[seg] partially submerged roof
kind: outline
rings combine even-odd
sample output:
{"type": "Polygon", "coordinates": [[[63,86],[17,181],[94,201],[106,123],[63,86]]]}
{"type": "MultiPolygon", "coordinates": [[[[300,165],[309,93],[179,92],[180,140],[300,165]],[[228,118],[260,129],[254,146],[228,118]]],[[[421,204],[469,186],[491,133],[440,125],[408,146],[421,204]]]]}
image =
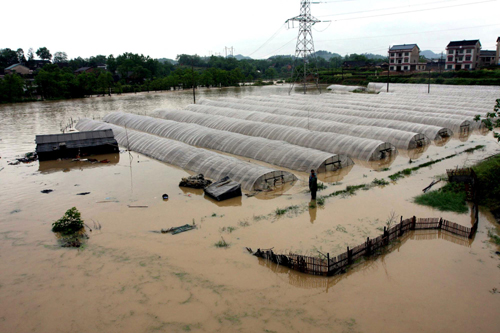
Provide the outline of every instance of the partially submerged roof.
{"type": "Polygon", "coordinates": [[[39,135],[36,136],[36,144],[52,143],[56,143],[72,141],[81,140],[87,140],[107,138],[114,138],[113,130],[109,129],[93,131],[76,132],[59,134],[39,135]]]}
{"type": "Polygon", "coordinates": [[[9,70],[14,68],[18,66],[22,66],[22,64],[18,63],[16,64],[14,64],[6,68],[5,69],[5,70],[9,70]]]}
{"type": "Polygon", "coordinates": [[[419,48],[417,44],[403,44],[401,45],[395,45],[390,48],[390,51],[407,50],[411,50],[415,47],[419,48]]]}
{"type": "Polygon", "coordinates": [[[452,47],[469,46],[474,46],[478,43],[481,45],[479,40],[465,40],[461,41],[452,41],[446,46],[448,47],[452,47]]]}
{"type": "Polygon", "coordinates": [[[62,134],[38,135],[36,137],[36,142],[37,146],[36,151],[39,152],[53,151],[55,146],[56,147],[63,144],[68,148],[78,148],[98,146],[109,144],[113,145],[117,145],[112,129],[107,129],[95,131],[77,132],[62,134]]]}

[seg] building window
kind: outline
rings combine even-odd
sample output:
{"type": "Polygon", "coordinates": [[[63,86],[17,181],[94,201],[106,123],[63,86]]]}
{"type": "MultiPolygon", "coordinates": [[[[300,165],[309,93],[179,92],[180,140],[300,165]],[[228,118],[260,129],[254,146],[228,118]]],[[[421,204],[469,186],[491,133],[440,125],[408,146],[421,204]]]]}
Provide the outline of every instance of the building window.
{"type": "Polygon", "coordinates": [[[390,59],[390,62],[393,63],[394,63],[394,59],[390,59]]]}
{"type": "Polygon", "coordinates": [[[465,69],[470,69],[470,65],[465,65],[465,69]]]}
{"type": "Polygon", "coordinates": [[[460,50],[458,50],[458,54],[463,54],[464,52],[464,50],[462,49],[460,50]]]}
{"type": "Polygon", "coordinates": [[[473,51],[471,49],[467,49],[466,52],[467,53],[469,54],[473,51]]]}
{"type": "Polygon", "coordinates": [[[466,58],[466,61],[470,61],[471,60],[471,56],[466,56],[465,60],[466,58]]]}
{"type": "Polygon", "coordinates": [[[409,52],[405,52],[405,56],[409,56],[409,52]]]}
{"type": "Polygon", "coordinates": [[[447,65],[447,69],[453,69],[453,65],[447,65]]]}
{"type": "Polygon", "coordinates": [[[448,56],[448,61],[453,61],[453,56],[448,56]]]}
{"type": "Polygon", "coordinates": [[[409,58],[404,58],[404,62],[407,63],[409,62],[409,58]]]}
{"type": "Polygon", "coordinates": [[[454,54],[453,50],[448,50],[448,54],[453,55],[454,54]]]}
{"type": "Polygon", "coordinates": [[[459,57],[458,58],[459,61],[463,61],[463,56],[459,57]]]}

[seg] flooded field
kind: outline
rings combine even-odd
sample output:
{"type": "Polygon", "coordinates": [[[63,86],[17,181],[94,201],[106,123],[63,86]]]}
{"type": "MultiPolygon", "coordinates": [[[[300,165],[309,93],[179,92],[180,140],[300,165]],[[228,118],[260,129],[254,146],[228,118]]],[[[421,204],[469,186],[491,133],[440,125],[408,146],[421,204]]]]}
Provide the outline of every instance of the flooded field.
{"type": "MultiPolygon", "coordinates": [[[[318,194],[326,195],[350,185],[366,184],[412,166],[458,153],[462,154],[424,168],[387,186],[373,186],[349,196],[327,198],[323,207],[310,208],[306,173],[294,172],[300,180],[275,191],[218,202],[205,197],[202,190],[179,188],[178,183],[188,172],[133,152],[98,156],[111,162],[106,164],[64,161],[37,162],[12,166],[7,164],[16,156],[35,149],[34,134],[56,133],[72,118],[99,119],[113,110],[148,115],[158,108],[181,108],[192,102],[191,92],[168,92],[0,106],[0,177],[2,185],[0,202],[0,332],[253,332],[497,332],[500,322],[498,311],[500,304],[500,257],[494,253],[500,249],[488,241],[488,230],[498,226],[488,211],[481,211],[478,231],[474,239],[467,240],[439,231],[416,231],[406,235],[384,254],[361,263],[342,275],[330,278],[310,276],[286,269],[250,255],[244,247],[313,255],[329,253],[333,256],[380,234],[392,211],[398,216],[439,217],[470,227],[472,215],[439,211],[411,202],[436,176],[445,174],[447,169],[472,165],[499,150],[491,135],[472,135],[466,140],[453,139],[442,146],[431,146],[421,153],[403,152],[388,165],[357,165],[319,177],[328,186],[318,194]],[[88,232],[90,238],[81,249],[60,248],[50,225],[72,207],[77,207],[88,225],[99,222],[103,229],[88,232]],[[197,229],[176,235],[154,233],[162,229],[194,223],[197,229]],[[230,245],[226,248],[215,247],[221,237],[230,245]],[[478,145],[486,147],[471,153],[461,153],[478,145]],[[276,214],[276,210],[288,208],[284,214],[276,214]],[[170,196],[165,202],[161,197],[164,193],[170,196]],[[46,189],[54,190],[47,194],[40,192],[46,189]]],[[[287,94],[287,86],[200,91],[199,97],[287,94]]]]}

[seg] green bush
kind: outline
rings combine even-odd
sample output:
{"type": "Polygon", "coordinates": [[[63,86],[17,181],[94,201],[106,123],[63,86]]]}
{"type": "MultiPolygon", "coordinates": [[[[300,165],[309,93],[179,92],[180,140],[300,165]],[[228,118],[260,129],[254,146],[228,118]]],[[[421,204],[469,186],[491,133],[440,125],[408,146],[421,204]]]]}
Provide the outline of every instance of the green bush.
{"type": "Polygon", "coordinates": [[[468,213],[468,207],[466,203],[466,194],[464,190],[465,188],[464,184],[456,183],[448,183],[442,188],[438,190],[429,192],[415,197],[415,203],[422,205],[430,206],[437,209],[441,211],[451,211],[459,213],[468,213]]]}
{"type": "Polygon", "coordinates": [[[84,222],[81,218],[81,213],[74,207],[70,208],[72,209],[67,210],[63,217],[52,224],[52,232],[59,232],[64,235],[69,235],[74,234],[80,231],[84,226],[84,222]]]}

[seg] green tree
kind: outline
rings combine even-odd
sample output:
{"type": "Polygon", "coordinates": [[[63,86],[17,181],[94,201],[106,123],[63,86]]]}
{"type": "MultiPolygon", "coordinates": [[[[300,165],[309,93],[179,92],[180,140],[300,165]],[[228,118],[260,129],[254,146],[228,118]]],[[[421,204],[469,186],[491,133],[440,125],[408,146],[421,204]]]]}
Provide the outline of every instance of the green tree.
{"type": "Polygon", "coordinates": [[[22,48],[18,48],[16,52],[17,56],[17,58],[18,62],[23,64],[26,63],[26,59],[24,54],[24,50],[22,48]]]}
{"type": "MultiPolygon", "coordinates": [[[[480,121],[485,125],[488,130],[492,131],[496,128],[500,128],[500,99],[497,99],[494,108],[493,112],[488,112],[486,116],[487,117],[481,117],[480,115],[476,115],[474,119],[476,122],[480,121]]],[[[500,133],[496,132],[493,132],[494,139],[495,137],[499,143],[500,141],[500,133]]]]}
{"type": "Polygon", "coordinates": [[[18,63],[17,53],[9,48],[4,48],[6,49],[0,49],[0,69],[3,69],[10,66],[11,65],[18,63]]]}
{"type": "Polygon", "coordinates": [[[97,79],[97,85],[100,89],[102,91],[103,95],[107,94],[111,97],[111,88],[113,84],[113,78],[111,73],[109,72],[101,72],[97,79]]]}
{"type": "Polygon", "coordinates": [[[36,52],[36,54],[40,59],[45,60],[50,60],[52,59],[52,55],[49,50],[45,47],[41,47],[36,52]]]}
{"type": "Polygon", "coordinates": [[[64,63],[68,61],[68,57],[66,53],[64,52],[55,52],[53,60],[54,63],[64,63]]]}
{"type": "Polygon", "coordinates": [[[0,103],[5,102],[14,102],[21,101],[23,97],[24,91],[24,80],[17,74],[10,74],[4,76],[3,80],[0,80],[0,103]]]}
{"type": "Polygon", "coordinates": [[[271,80],[275,80],[274,79],[277,75],[278,74],[275,68],[271,67],[267,69],[265,73],[267,77],[271,79],[271,80]]]}

